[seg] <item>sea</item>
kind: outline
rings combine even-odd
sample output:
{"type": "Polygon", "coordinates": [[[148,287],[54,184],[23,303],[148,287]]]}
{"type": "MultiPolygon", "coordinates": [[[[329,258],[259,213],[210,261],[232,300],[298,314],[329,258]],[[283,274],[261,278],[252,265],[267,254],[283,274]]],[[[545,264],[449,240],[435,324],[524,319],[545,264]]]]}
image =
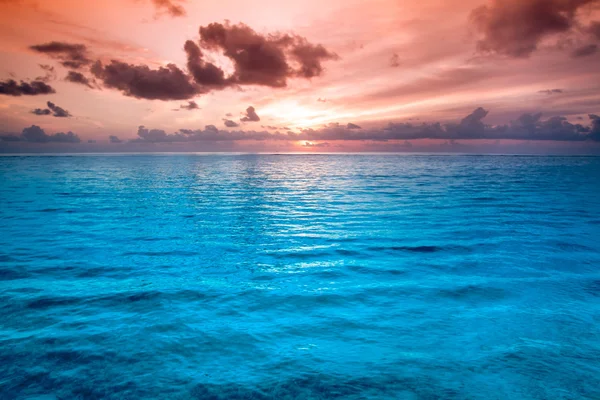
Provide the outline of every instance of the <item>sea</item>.
{"type": "Polygon", "coordinates": [[[600,157],[397,154],[290,155],[264,154],[100,154],[92,155],[16,155],[0,157],[0,399],[62,400],[79,399],[411,399],[600,399],[600,157]]]}

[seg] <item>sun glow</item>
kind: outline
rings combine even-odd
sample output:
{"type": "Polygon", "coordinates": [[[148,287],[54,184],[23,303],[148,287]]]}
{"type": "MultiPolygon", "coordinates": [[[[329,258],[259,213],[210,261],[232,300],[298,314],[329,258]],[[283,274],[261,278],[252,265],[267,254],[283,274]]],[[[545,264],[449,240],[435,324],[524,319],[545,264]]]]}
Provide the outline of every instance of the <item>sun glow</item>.
{"type": "Polygon", "coordinates": [[[263,109],[263,114],[269,116],[278,121],[285,126],[292,128],[314,128],[319,126],[326,122],[337,119],[337,115],[328,110],[320,110],[308,107],[293,100],[286,100],[270,104],[263,109]]]}

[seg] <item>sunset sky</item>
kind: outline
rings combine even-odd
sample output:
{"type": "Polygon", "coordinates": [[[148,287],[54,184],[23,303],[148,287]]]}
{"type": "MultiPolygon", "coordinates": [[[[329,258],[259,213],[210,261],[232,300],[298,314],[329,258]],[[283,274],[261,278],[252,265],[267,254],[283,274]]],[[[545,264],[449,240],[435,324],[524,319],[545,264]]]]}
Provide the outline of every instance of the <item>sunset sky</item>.
{"type": "Polygon", "coordinates": [[[600,141],[600,0],[368,0],[241,1],[113,0],[86,2],[71,0],[0,0],[0,152],[23,151],[423,151],[473,150],[599,152],[600,141]]]}

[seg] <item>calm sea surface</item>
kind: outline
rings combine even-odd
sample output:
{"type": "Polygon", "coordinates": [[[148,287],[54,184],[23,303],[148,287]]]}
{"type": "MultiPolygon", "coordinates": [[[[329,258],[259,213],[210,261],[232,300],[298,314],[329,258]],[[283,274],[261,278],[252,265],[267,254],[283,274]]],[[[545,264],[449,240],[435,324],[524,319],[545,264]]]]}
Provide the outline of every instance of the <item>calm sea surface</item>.
{"type": "Polygon", "coordinates": [[[0,399],[600,399],[600,157],[573,157],[374,155],[92,155],[84,156],[0,156],[0,399]]]}

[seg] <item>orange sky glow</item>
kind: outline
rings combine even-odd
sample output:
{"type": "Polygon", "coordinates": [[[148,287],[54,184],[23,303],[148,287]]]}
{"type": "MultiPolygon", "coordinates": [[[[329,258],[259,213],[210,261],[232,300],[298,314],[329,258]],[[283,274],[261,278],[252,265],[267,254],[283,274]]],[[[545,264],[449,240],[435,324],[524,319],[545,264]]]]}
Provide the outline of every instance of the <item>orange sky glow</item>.
{"type": "Polygon", "coordinates": [[[455,149],[475,138],[487,145],[528,146],[539,137],[544,145],[555,149],[554,139],[574,148],[598,148],[600,130],[600,0],[469,0],[451,1],[429,0],[307,0],[288,3],[276,0],[239,1],[117,0],[86,2],[71,0],[0,0],[0,127],[1,147],[45,145],[76,150],[73,143],[45,137],[60,132],[74,132],[86,150],[140,150],[140,146],[161,144],[156,149],[230,151],[400,151],[438,146],[455,149]],[[74,67],[74,51],[42,46],[49,44],[83,45],[85,60],[74,67]],[[38,80],[52,88],[33,95],[22,84],[38,80]],[[31,125],[39,126],[43,133],[21,133],[31,125]],[[212,134],[219,135],[242,132],[222,140],[212,134]],[[162,67],[164,75],[152,75],[162,67]]]}

